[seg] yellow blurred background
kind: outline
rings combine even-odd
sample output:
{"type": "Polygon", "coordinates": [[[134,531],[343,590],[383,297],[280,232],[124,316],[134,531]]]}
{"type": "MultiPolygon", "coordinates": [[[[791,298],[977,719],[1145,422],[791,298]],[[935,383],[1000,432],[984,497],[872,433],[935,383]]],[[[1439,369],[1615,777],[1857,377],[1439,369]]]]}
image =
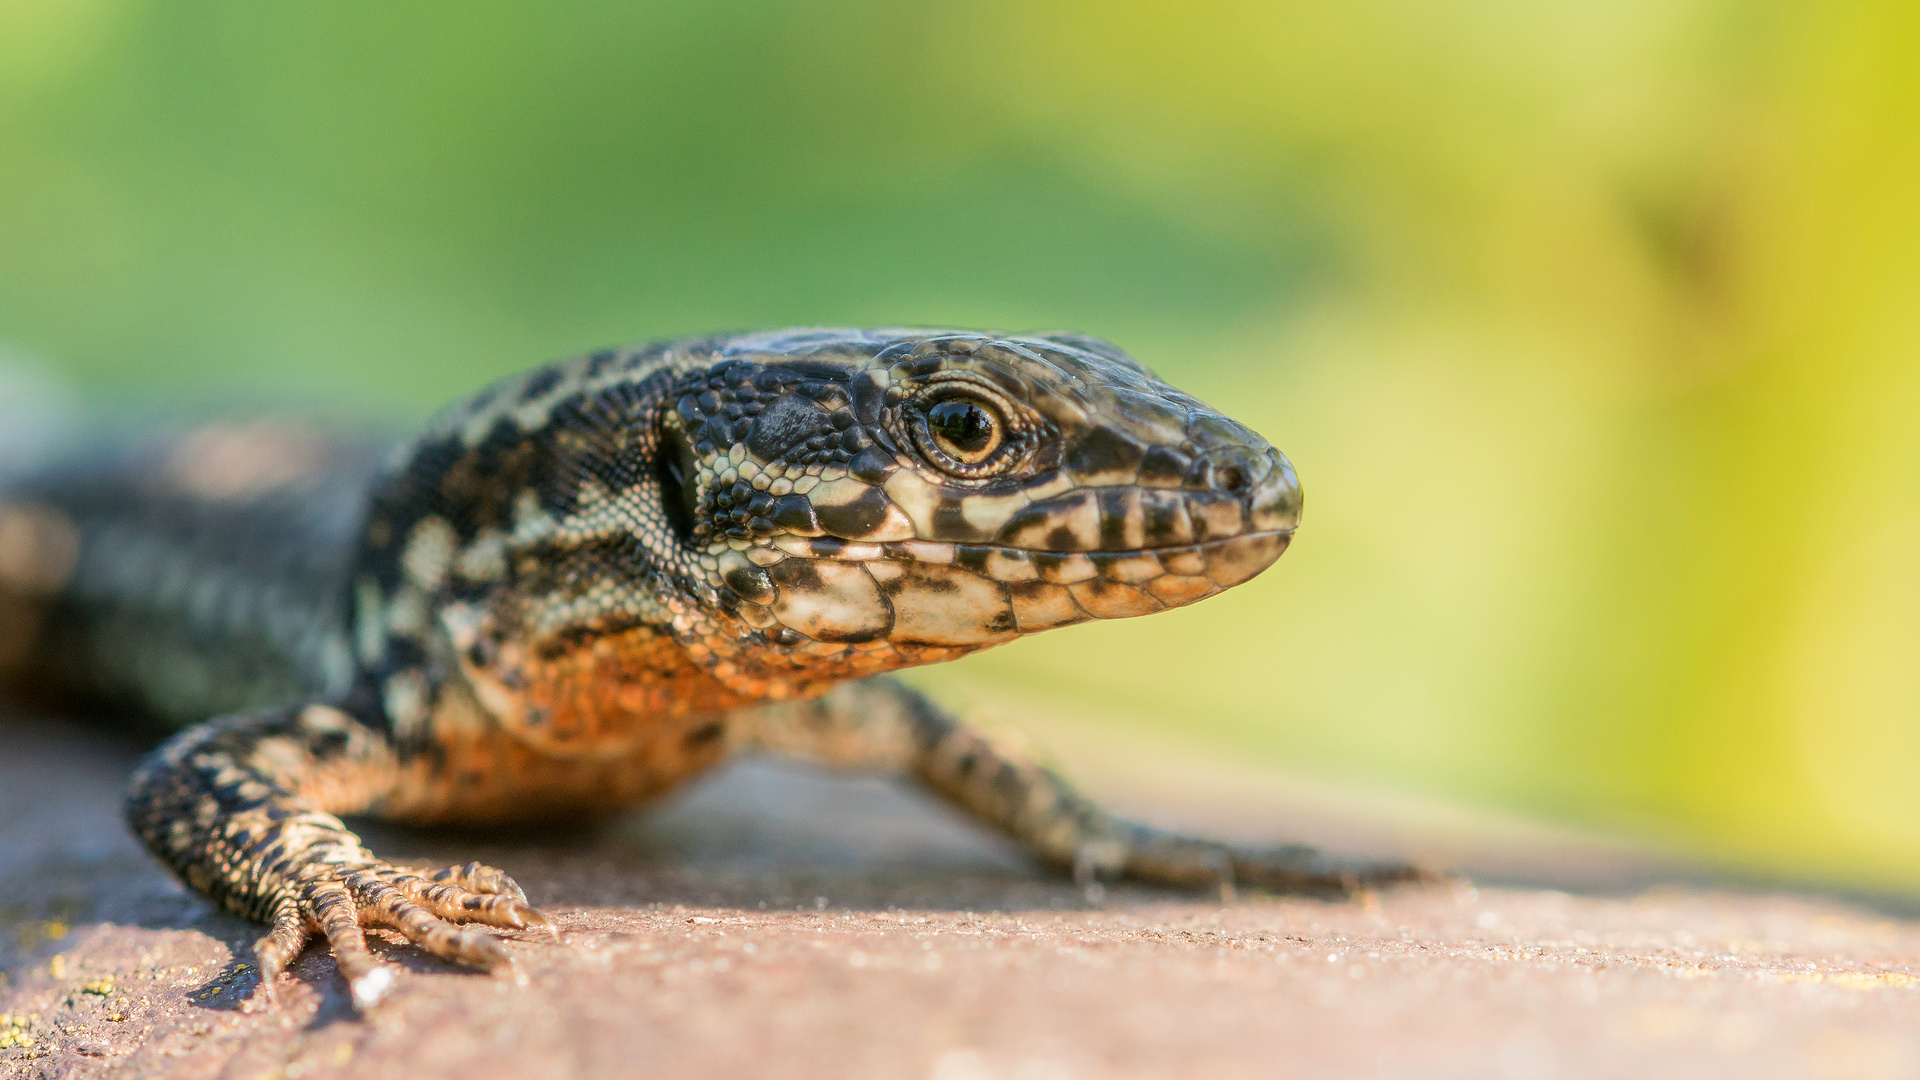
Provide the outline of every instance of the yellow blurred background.
{"type": "Polygon", "coordinates": [[[261,4],[116,0],[0,0],[0,340],[103,400],[297,408],[388,424],[411,419],[505,371],[603,344],[740,326],[892,322],[1076,330],[1112,337],[1175,382],[1248,422],[1293,456],[1308,490],[1306,528],[1274,572],[1197,609],[1035,638],[965,662],[965,676],[1126,708],[1188,743],[1269,767],[1669,837],[1756,869],[1920,891],[1920,7],[1907,0],[1788,3],[1723,0],[1353,0],[1340,4],[997,0],[969,3],[785,2],[261,4]]]}

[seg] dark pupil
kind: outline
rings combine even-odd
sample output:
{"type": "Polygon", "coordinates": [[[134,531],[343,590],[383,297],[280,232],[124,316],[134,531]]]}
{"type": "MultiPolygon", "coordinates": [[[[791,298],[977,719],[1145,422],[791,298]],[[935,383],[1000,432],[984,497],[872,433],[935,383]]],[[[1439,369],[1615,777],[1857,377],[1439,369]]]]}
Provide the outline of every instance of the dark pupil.
{"type": "Polygon", "coordinates": [[[927,418],[931,431],[962,453],[977,453],[988,446],[993,436],[994,421],[988,412],[979,406],[965,401],[951,400],[938,403],[928,410],[927,418]]]}

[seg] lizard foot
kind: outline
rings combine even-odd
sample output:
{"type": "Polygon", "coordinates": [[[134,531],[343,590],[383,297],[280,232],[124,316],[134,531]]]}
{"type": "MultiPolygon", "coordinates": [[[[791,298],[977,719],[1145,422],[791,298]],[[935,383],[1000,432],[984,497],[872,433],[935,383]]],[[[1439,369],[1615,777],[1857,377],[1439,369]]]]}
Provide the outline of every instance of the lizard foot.
{"type": "Polygon", "coordinates": [[[538,927],[558,936],[552,923],[527,903],[525,893],[505,872],[476,863],[450,867],[426,877],[375,861],[356,865],[315,864],[290,887],[274,910],[272,930],[255,945],[263,994],[270,1003],[276,978],[314,935],[324,936],[349,987],[355,1007],[364,1010],[376,1003],[394,983],[395,967],[377,959],[367,946],[363,927],[394,930],[433,956],[494,971],[510,969],[513,960],[495,937],[455,923],[468,923],[522,930],[538,927]]]}
{"type": "Polygon", "coordinates": [[[1333,855],[1306,845],[1236,846],[1230,849],[1230,875],[1222,880],[1237,885],[1285,892],[1320,891],[1353,894],[1387,885],[1440,882],[1445,876],[1432,870],[1396,860],[1383,860],[1333,855]]]}
{"type": "Polygon", "coordinates": [[[1237,888],[1254,888],[1286,893],[1335,893],[1352,895],[1388,885],[1408,883],[1434,883],[1445,879],[1441,873],[1396,860],[1380,860],[1334,855],[1304,844],[1266,845],[1232,844],[1188,837],[1134,825],[1128,838],[1109,852],[1089,848],[1075,864],[1075,876],[1083,886],[1095,880],[1094,875],[1108,861],[1124,875],[1141,881],[1180,885],[1217,885],[1225,898],[1232,898],[1237,888]]]}

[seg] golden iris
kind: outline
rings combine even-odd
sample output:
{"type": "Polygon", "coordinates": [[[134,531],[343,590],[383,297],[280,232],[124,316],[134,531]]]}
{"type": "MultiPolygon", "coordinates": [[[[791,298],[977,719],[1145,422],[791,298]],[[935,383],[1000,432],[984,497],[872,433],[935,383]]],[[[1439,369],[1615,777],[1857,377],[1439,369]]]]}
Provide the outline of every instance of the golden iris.
{"type": "Polygon", "coordinates": [[[928,430],[939,449],[961,463],[971,465],[985,461],[1001,444],[1004,425],[990,408],[972,399],[956,398],[938,402],[925,412],[928,430]]]}

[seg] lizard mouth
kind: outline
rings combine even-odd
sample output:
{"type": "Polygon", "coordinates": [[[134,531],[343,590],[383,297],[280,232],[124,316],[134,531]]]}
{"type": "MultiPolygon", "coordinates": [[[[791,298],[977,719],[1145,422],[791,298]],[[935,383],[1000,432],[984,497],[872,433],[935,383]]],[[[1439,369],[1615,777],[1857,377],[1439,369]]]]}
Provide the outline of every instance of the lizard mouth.
{"type": "Polygon", "coordinates": [[[892,651],[894,665],[940,659],[1040,631],[1087,621],[1135,617],[1196,603],[1250,579],[1274,563],[1289,545],[1299,521],[1298,484],[1284,466],[1254,476],[1249,465],[1231,491],[1144,488],[1136,486],[1084,487],[1039,499],[1031,492],[955,499],[913,482],[913,476],[861,492],[856,504],[884,504],[888,514],[827,514],[847,504],[837,498],[820,503],[812,535],[796,530],[721,553],[715,559],[719,583],[742,602],[731,610],[782,648],[819,656],[838,642],[856,650],[892,651]]]}
{"type": "MultiPolygon", "coordinates": [[[[788,556],[854,562],[886,560],[961,567],[1005,583],[1039,579],[1063,585],[1100,576],[1122,581],[1146,580],[1161,573],[1192,574],[1203,572],[1205,562],[1224,554],[1271,547],[1275,559],[1291,541],[1295,528],[1259,531],[1187,544],[1151,545],[1114,551],[1057,551],[1000,544],[917,540],[873,542],[827,537],[782,537],[770,545],[788,556]],[[1162,568],[1154,572],[1143,560],[1152,560],[1162,568]]],[[[1221,585],[1237,584],[1251,577],[1251,573],[1221,585]]]]}
{"type": "Polygon", "coordinates": [[[879,543],[820,538],[785,538],[775,543],[790,557],[771,569],[776,580],[786,579],[804,565],[838,565],[877,584],[889,607],[901,613],[910,607],[926,614],[927,631],[912,636],[924,644],[985,643],[1088,620],[1132,617],[1195,603],[1248,580],[1275,562],[1290,544],[1293,528],[1258,531],[1196,543],[1104,552],[1054,552],[995,545],[915,540],[879,543]]]}

